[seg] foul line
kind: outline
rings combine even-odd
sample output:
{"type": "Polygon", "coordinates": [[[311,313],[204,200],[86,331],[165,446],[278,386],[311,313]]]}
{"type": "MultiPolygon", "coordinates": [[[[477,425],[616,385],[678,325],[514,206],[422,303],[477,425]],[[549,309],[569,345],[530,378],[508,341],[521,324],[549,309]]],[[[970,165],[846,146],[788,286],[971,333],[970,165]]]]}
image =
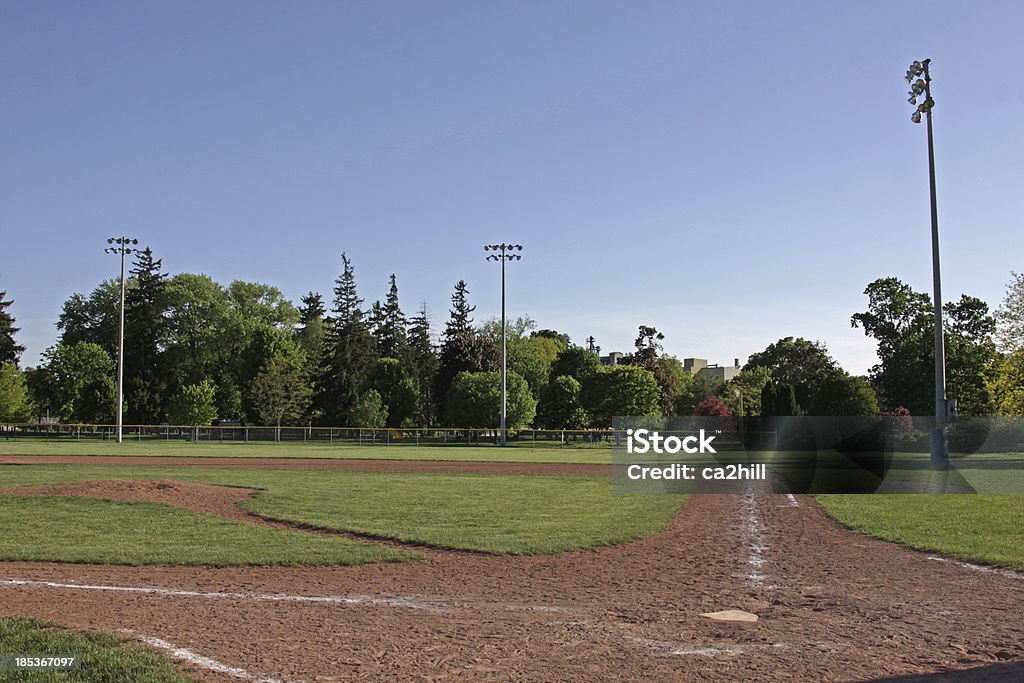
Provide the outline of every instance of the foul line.
{"type": "Polygon", "coordinates": [[[927,559],[934,561],[949,563],[974,571],[985,573],[995,574],[1014,579],[1024,579],[1024,574],[1012,570],[993,567],[989,567],[943,557],[933,556],[929,556],[927,559]]]}
{"type": "Polygon", "coordinates": [[[376,598],[368,596],[307,596],[295,595],[228,592],[212,592],[192,591],[162,588],[101,585],[72,584],[47,581],[21,579],[2,579],[0,585],[23,586],[41,586],[60,589],[89,590],[135,593],[179,597],[217,598],[264,601],[358,605],[367,604],[371,605],[415,609],[446,611],[446,606],[441,604],[416,601],[402,598],[376,598]]]}
{"type": "Polygon", "coordinates": [[[745,497],[745,513],[744,528],[748,552],[747,564],[751,566],[746,575],[747,581],[753,586],[759,588],[767,577],[761,570],[765,563],[762,555],[766,547],[763,537],[764,528],[758,518],[755,500],[753,493],[748,493],[745,497]]]}
{"type": "Polygon", "coordinates": [[[150,647],[166,652],[172,658],[212,671],[229,675],[241,679],[258,681],[258,683],[284,683],[279,679],[271,678],[252,674],[246,670],[228,665],[197,653],[189,649],[180,647],[162,639],[138,634],[130,629],[119,629],[120,633],[131,635],[150,647]]]}
{"type": "Polygon", "coordinates": [[[800,506],[798,501],[792,493],[788,493],[786,494],[789,506],[794,507],[798,507],[800,506]]]}

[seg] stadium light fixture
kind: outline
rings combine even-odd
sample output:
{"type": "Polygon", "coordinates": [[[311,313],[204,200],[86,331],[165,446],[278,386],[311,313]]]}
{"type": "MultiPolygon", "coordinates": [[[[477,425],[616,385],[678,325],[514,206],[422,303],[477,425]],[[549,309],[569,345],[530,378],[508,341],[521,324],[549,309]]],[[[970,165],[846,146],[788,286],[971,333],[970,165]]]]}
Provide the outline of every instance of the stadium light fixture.
{"type": "Polygon", "coordinates": [[[501,352],[502,358],[500,400],[501,405],[500,414],[500,438],[502,447],[506,446],[507,436],[507,412],[506,389],[507,362],[506,325],[506,282],[505,267],[507,261],[521,260],[523,256],[510,252],[523,250],[522,244],[499,244],[485,245],[484,250],[488,252],[498,252],[486,256],[487,261],[501,261],[501,327],[502,341],[501,352]]]}
{"type": "Polygon", "coordinates": [[[949,456],[945,432],[950,403],[946,400],[945,383],[945,362],[943,330],[938,228],[932,116],[934,102],[930,88],[930,59],[912,62],[904,78],[910,86],[908,102],[915,107],[911,120],[915,123],[921,123],[922,117],[926,120],[930,192],[933,286],[934,294],[933,298],[935,375],[935,424],[931,434],[930,451],[932,464],[947,465],[949,456]]]}
{"type": "Polygon", "coordinates": [[[120,314],[118,356],[117,407],[116,443],[122,443],[123,414],[123,369],[124,353],[123,348],[124,344],[125,294],[125,255],[138,251],[136,247],[138,240],[125,237],[107,238],[107,244],[115,246],[105,248],[104,252],[110,254],[119,254],[121,266],[120,275],[120,314]]]}

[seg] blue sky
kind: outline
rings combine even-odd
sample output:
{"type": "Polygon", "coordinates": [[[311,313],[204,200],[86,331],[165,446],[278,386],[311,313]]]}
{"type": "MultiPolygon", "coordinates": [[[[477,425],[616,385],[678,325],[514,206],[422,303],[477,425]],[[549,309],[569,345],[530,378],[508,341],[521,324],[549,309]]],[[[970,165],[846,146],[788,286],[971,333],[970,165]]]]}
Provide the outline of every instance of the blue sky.
{"type": "Polygon", "coordinates": [[[168,272],[205,272],[223,283],[240,278],[273,283],[295,300],[310,289],[329,294],[346,250],[366,301],[381,298],[394,271],[407,313],[426,300],[440,329],[455,281],[466,279],[480,321],[499,314],[500,283],[497,265],[484,261],[483,243],[513,241],[525,244],[524,259],[509,268],[509,312],[567,332],[579,343],[592,333],[605,351],[630,349],[639,323],[664,331],[667,352],[729,364],[788,334],[822,340],[846,369],[861,374],[874,362],[874,346],[848,319],[866,306],[863,288],[876,277],[897,275],[920,290],[931,290],[925,129],[912,125],[902,77],[911,60],[932,58],[944,292],[948,300],[966,292],[998,305],[1012,270],[1024,270],[1020,237],[1024,203],[1024,41],[1024,4],[1017,2],[299,2],[183,2],[0,2],[0,287],[13,299],[27,366],[55,339],[54,322],[64,299],[118,273],[116,259],[102,253],[106,237],[127,233],[152,247],[168,272]]]}

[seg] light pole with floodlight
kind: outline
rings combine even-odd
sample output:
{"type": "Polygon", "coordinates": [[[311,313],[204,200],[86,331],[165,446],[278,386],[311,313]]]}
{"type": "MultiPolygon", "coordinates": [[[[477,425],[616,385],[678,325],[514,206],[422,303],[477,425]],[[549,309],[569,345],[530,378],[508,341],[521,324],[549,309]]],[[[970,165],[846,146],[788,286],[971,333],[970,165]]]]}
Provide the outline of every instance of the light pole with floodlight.
{"type": "Polygon", "coordinates": [[[123,403],[123,368],[124,354],[123,347],[124,343],[125,295],[125,255],[138,251],[134,246],[138,244],[138,240],[125,237],[108,238],[107,243],[112,246],[104,249],[105,253],[119,254],[121,263],[120,280],[120,314],[118,356],[117,407],[117,428],[116,439],[118,443],[122,443],[123,403]]]}
{"type": "Polygon", "coordinates": [[[930,451],[932,464],[948,464],[948,446],[945,434],[945,426],[949,410],[945,392],[945,367],[939,251],[936,188],[932,120],[932,109],[934,105],[930,90],[931,79],[929,71],[930,59],[913,62],[904,77],[911,87],[908,101],[916,107],[911,119],[915,123],[920,123],[923,113],[927,126],[927,138],[930,193],[932,254],[934,302],[935,410],[935,424],[931,434],[930,451]]]}
{"type": "Polygon", "coordinates": [[[506,301],[505,292],[506,288],[505,267],[506,262],[512,260],[521,260],[522,256],[510,252],[522,250],[522,245],[501,243],[497,245],[485,245],[483,250],[498,252],[487,256],[486,261],[500,261],[502,282],[501,297],[501,322],[502,344],[501,350],[502,356],[500,400],[501,404],[500,418],[501,446],[506,446],[506,412],[507,408],[506,399],[507,352],[506,343],[506,301]]]}

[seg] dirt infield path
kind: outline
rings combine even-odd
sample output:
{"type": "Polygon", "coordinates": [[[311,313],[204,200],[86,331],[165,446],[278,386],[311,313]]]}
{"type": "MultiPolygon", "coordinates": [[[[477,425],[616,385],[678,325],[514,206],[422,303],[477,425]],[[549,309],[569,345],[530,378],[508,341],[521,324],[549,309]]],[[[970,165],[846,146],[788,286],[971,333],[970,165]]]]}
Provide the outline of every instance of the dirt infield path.
{"type": "Polygon", "coordinates": [[[986,680],[1024,680],[1024,578],[1018,574],[973,568],[862,537],[840,528],[806,497],[751,495],[694,495],[664,533],[652,538],[612,548],[539,557],[497,557],[458,553],[429,553],[425,562],[338,568],[292,568],[222,569],[0,563],[0,613],[50,618],[74,626],[126,632],[159,647],[184,648],[197,676],[207,680],[466,680],[662,680],[666,681],[783,680],[986,680]],[[699,614],[727,609],[744,609],[759,616],[757,623],[718,623],[699,614]],[[903,678],[942,670],[971,670],[960,677],[903,678]]]}
{"type": "Polygon", "coordinates": [[[177,456],[66,456],[0,455],[0,464],[40,465],[63,464],[145,466],[278,469],[362,471],[366,472],[455,473],[506,474],[513,475],[610,476],[612,472],[611,464],[595,464],[422,460],[299,458],[284,458],[177,456]]]}

